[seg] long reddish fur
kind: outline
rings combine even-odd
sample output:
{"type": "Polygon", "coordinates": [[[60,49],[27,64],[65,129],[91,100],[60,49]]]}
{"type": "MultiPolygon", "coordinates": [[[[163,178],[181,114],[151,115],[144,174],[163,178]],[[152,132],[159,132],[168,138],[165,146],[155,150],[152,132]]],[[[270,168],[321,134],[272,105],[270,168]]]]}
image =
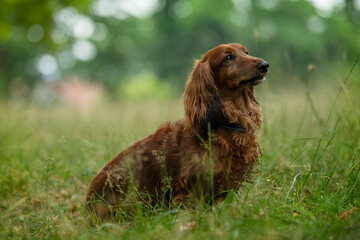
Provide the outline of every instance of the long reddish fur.
{"type": "Polygon", "coordinates": [[[261,129],[262,119],[260,107],[254,96],[254,86],[245,86],[237,87],[239,82],[261,75],[255,65],[264,60],[247,55],[244,47],[238,44],[223,44],[207,52],[202,59],[195,62],[194,69],[187,81],[184,96],[185,117],[173,123],[164,123],[154,133],[130,146],[105,165],[103,169],[95,176],[90,185],[86,200],[88,208],[102,219],[109,217],[127,196],[131,184],[140,192],[148,194],[150,201],[155,202],[161,198],[176,204],[188,201],[193,198],[200,198],[209,199],[211,194],[215,199],[225,197],[227,189],[236,189],[249,177],[254,164],[258,161],[260,154],[257,132],[261,129]],[[221,122],[227,122],[237,126],[242,126],[246,129],[245,133],[235,131],[220,127],[221,122]],[[223,58],[229,51],[237,58],[231,65],[223,62],[223,58]],[[167,183],[171,188],[166,188],[167,183]]]}

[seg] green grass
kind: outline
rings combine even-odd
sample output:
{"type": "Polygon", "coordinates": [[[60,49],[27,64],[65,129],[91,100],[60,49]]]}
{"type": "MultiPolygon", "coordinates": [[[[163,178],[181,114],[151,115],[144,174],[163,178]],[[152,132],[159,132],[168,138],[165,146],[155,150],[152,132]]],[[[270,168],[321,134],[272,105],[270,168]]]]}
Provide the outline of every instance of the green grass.
{"type": "Polygon", "coordinates": [[[82,114],[75,109],[61,105],[50,108],[40,108],[31,103],[5,102],[0,103],[0,239],[120,239],[319,239],[360,239],[360,113],[359,84],[344,90],[336,100],[338,89],[334,91],[319,86],[310,90],[298,88],[283,92],[271,90],[270,83],[259,87],[258,93],[264,117],[264,127],[261,138],[262,156],[254,174],[253,183],[248,183],[238,191],[230,193],[225,201],[209,206],[205,204],[193,209],[182,209],[161,207],[150,209],[139,207],[135,216],[125,216],[116,223],[106,223],[92,226],[83,207],[84,200],[88,185],[93,177],[101,167],[124,148],[154,131],[162,122],[183,117],[182,101],[166,102],[109,103],[105,102],[88,114],[82,114]]]}

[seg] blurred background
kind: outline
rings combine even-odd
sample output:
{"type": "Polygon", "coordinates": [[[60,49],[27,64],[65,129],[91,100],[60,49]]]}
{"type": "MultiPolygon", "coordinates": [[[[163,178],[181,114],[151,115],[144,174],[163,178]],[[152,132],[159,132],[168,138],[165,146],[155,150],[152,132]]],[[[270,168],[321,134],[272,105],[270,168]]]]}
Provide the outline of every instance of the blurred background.
{"type": "MultiPolygon", "coordinates": [[[[214,0],[53,0],[38,1],[2,0],[0,11],[0,98],[27,102],[31,101],[44,106],[52,106],[60,102],[87,109],[99,98],[118,100],[157,99],[163,100],[179,98],[182,94],[187,77],[192,68],[194,60],[199,58],[208,50],[222,43],[238,42],[248,47],[250,54],[264,59],[270,63],[270,73],[267,83],[269,88],[283,88],[287,89],[301,85],[307,86],[311,84],[319,86],[339,85],[339,81],[343,81],[360,52],[360,0],[226,0],[222,1],[214,0]]],[[[355,86],[360,87],[359,67],[353,72],[355,86]]]]}

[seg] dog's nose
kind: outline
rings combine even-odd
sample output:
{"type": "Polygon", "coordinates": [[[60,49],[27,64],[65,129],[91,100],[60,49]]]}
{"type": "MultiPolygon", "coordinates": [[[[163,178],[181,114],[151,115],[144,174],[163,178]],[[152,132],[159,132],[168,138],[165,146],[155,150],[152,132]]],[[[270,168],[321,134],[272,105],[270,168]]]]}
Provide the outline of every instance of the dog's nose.
{"type": "Polygon", "coordinates": [[[261,62],[260,62],[256,65],[256,69],[258,69],[261,73],[265,73],[267,72],[269,67],[269,63],[268,63],[264,61],[261,62]]]}

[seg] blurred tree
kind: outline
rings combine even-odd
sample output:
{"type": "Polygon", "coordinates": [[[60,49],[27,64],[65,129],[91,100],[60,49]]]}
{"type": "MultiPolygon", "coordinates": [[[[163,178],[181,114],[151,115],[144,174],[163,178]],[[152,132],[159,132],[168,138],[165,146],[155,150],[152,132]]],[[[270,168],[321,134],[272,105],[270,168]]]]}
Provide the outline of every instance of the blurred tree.
{"type": "Polygon", "coordinates": [[[348,0],[326,13],[314,6],[312,2],[303,0],[293,1],[271,0],[225,0],[220,2],[215,0],[111,0],[75,1],[63,0],[25,1],[3,0],[0,12],[0,95],[7,96],[11,82],[24,83],[30,89],[41,80],[54,80],[72,74],[102,82],[115,94],[121,82],[133,75],[141,73],[146,76],[146,72],[155,73],[160,79],[173,82],[177,86],[183,86],[195,58],[200,58],[203,53],[221,43],[234,42],[242,43],[248,47],[252,55],[260,56],[270,62],[272,71],[271,78],[280,80],[288,77],[297,76],[304,80],[308,78],[307,66],[311,63],[317,64],[319,68],[328,68],[329,74],[337,70],[333,66],[341,66],[337,62],[345,63],[349,60],[354,59],[360,51],[359,0],[348,0]]]}
{"type": "Polygon", "coordinates": [[[39,54],[44,53],[50,50],[56,50],[59,46],[54,43],[51,34],[55,25],[53,17],[54,13],[65,6],[73,6],[82,11],[88,10],[89,1],[81,0],[76,1],[64,0],[45,0],[41,1],[31,0],[24,1],[18,0],[2,0],[0,11],[0,95],[7,96],[9,88],[9,83],[15,78],[19,81],[26,83],[31,87],[34,83],[40,77],[34,68],[34,64],[35,59],[39,54]]]}

